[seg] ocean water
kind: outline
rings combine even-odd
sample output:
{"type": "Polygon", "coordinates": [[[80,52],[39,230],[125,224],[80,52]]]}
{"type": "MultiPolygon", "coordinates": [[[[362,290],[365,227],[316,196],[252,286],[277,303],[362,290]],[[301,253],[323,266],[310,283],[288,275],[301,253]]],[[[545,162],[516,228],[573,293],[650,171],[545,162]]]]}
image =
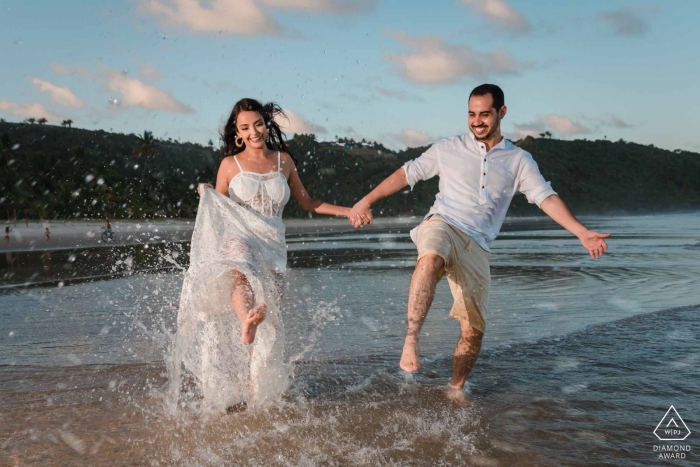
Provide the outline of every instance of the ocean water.
{"type": "Polygon", "coordinates": [[[172,465],[191,466],[346,465],[593,466],[700,465],[700,274],[700,215],[669,215],[634,217],[591,217],[584,220],[591,228],[612,233],[609,254],[594,262],[572,237],[545,219],[509,220],[492,250],[492,289],[484,348],[469,380],[463,400],[451,398],[446,390],[458,328],[448,314],[452,299],[446,282],[440,284],[421,337],[422,372],[410,376],[397,368],[404,334],[407,291],[416,255],[407,228],[289,236],[289,274],[283,306],[289,358],[295,365],[290,388],[277,406],[220,415],[169,414],[165,409],[166,366],[188,247],[182,243],[135,248],[125,247],[21,254],[5,261],[0,298],[0,465],[172,465]],[[672,404],[692,434],[682,441],[660,441],[653,432],[672,404]],[[679,450],[680,459],[660,459],[660,445],[679,450]]]}

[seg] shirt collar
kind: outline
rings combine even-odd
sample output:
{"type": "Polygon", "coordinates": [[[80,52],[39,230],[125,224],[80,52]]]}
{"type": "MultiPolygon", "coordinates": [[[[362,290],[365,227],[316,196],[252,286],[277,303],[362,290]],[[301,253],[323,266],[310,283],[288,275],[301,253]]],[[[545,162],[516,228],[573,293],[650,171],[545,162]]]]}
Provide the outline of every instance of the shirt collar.
{"type": "MultiPolygon", "coordinates": [[[[495,149],[512,149],[510,141],[509,141],[504,137],[502,137],[501,141],[492,148],[492,150],[495,149]]],[[[478,143],[474,135],[471,131],[470,132],[469,130],[468,135],[472,142],[477,143],[478,143]]]]}

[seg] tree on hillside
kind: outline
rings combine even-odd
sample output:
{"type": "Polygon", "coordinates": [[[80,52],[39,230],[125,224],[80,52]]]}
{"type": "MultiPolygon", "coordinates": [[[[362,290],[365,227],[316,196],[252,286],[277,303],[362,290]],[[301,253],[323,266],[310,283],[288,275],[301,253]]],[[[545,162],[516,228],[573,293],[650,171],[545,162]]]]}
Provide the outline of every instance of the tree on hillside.
{"type": "Polygon", "coordinates": [[[552,137],[552,133],[549,131],[545,131],[544,135],[545,135],[546,138],[551,139],[552,137]]]}
{"type": "Polygon", "coordinates": [[[72,128],[73,121],[71,119],[67,119],[62,121],[61,125],[65,127],[72,128]]]}
{"type": "Polygon", "coordinates": [[[23,122],[27,123],[32,124],[36,123],[36,119],[34,118],[28,118],[23,122]]]}
{"type": "Polygon", "coordinates": [[[146,165],[148,161],[159,154],[159,150],[155,139],[153,136],[152,132],[145,130],[143,135],[137,135],[137,142],[134,148],[134,154],[137,158],[144,157],[142,175],[139,187],[139,195],[142,191],[143,185],[146,174],[146,165]]]}
{"type": "Polygon", "coordinates": [[[46,122],[47,124],[47,119],[42,117],[37,120],[37,124],[38,123],[41,125],[45,124],[46,122]]]}

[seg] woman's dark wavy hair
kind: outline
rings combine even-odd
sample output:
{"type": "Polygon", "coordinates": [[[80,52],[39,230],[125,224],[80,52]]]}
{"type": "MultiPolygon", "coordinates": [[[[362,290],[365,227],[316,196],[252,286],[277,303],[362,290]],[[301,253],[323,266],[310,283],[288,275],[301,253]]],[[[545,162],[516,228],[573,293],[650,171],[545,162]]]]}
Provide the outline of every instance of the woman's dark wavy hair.
{"type": "Polygon", "coordinates": [[[270,150],[285,152],[290,155],[296,165],[297,159],[290,152],[286,143],[286,137],[275,120],[276,115],[286,119],[286,116],[280,106],[275,103],[271,102],[263,104],[257,100],[249,98],[245,98],[238,101],[234,106],[222,133],[220,134],[223,144],[221,148],[221,160],[228,156],[232,156],[243,151],[246,147],[244,142],[242,147],[238,147],[235,143],[237,136],[237,118],[241,111],[251,111],[258,112],[262,117],[268,131],[268,139],[265,143],[270,150]]]}

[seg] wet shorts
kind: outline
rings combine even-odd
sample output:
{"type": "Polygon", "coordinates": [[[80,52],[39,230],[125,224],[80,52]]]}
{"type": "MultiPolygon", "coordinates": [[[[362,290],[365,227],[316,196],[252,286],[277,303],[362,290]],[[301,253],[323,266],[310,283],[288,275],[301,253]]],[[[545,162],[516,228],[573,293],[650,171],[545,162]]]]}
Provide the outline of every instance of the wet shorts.
{"type": "Polygon", "coordinates": [[[476,329],[484,333],[490,285],[490,253],[482,249],[472,237],[453,226],[436,214],[421,223],[416,233],[416,243],[418,250],[418,260],[428,254],[433,254],[444,258],[444,266],[439,272],[438,281],[446,274],[454,300],[450,315],[458,320],[467,322],[476,329]]]}

